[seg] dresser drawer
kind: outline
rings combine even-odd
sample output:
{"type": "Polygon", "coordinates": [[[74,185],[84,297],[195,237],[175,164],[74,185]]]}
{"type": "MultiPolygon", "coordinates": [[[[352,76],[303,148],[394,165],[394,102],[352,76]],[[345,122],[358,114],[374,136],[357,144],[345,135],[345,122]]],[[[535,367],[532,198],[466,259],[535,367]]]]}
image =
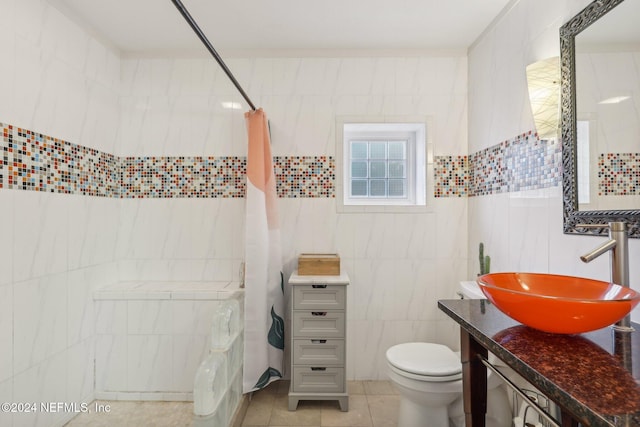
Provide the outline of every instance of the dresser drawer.
{"type": "Polygon", "coordinates": [[[316,339],[294,339],[292,362],[296,365],[314,365],[318,366],[333,365],[344,365],[345,359],[345,344],[344,340],[338,339],[316,339]]]}
{"type": "Polygon", "coordinates": [[[346,294],[345,293],[345,286],[314,284],[306,285],[293,285],[293,292],[294,296],[293,305],[293,310],[302,310],[311,309],[315,310],[322,309],[326,310],[339,309],[345,309],[346,294]]]}
{"type": "Polygon", "coordinates": [[[315,310],[311,311],[293,311],[293,337],[298,338],[344,338],[345,334],[345,313],[340,311],[336,312],[328,311],[315,310]]]}
{"type": "Polygon", "coordinates": [[[320,367],[294,367],[293,372],[292,391],[304,393],[341,393],[346,392],[345,385],[344,368],[320,367]]]}

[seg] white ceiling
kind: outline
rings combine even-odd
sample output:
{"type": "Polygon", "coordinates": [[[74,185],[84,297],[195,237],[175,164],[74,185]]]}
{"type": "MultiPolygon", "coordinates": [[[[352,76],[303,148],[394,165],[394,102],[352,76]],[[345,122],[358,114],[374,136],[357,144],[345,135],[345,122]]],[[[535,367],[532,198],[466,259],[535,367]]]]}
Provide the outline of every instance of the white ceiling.
{"type": "MultiPolygon", "coordinates": [[[[319,49],[340,50],[426,50],[465,51],[502,11],[518,0],[256,0],[182,0],[184,4],[215,48],[221,52],[239,50],[315,50],[319,49]]],[[[103,41],[111,45],[124,54],[165,53],[206,51],[171,0],[47,0],[54,6],[103,41]]]]}

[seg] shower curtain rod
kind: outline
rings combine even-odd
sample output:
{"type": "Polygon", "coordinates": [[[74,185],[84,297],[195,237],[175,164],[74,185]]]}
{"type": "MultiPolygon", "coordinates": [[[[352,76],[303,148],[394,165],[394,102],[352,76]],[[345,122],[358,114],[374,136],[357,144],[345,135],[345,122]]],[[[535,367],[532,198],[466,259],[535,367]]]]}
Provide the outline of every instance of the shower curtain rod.
{"type": "Polygon", "coordinates": [[[180,0],[171,0],[177,8],[196,34],[207,48],[214,58],[218,63],[251,108],[254,112],[257,109],[240,85],[222,59],[197,24],[180,0]]]}

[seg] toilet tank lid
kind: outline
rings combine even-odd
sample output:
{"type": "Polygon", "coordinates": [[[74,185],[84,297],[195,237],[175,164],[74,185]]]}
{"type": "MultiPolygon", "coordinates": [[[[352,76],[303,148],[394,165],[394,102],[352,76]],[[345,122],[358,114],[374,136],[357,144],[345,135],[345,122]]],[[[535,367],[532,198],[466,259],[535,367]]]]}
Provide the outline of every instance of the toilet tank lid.
{"type": "Polygon", "coordinates": [[[386,354],[388,362],[397,368],[403,371],[419,375],[432,376],[449,376],[457,374],[461,372],[461,364],[459,356],[446,346],[434,343],[423,343],[416,342],[412,343],[405,343],[396,345],[388,349],[386,354]]]}

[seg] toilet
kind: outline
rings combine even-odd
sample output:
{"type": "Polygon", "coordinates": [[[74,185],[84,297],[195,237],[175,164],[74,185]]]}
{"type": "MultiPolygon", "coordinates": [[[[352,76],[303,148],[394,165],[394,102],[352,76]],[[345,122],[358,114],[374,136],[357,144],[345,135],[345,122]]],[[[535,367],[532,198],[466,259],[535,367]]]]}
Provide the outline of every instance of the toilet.
{"type": "MultiPolygon", "coordinates": [[[[410,342],[392,346],[387,350],[386,355],[389,378],[400,393],[400,403],[398,427],[462,427],[464,423],[464,415],[462,401],[462,370],[460,354],[441,344],[421,342],[410,342]]],[[[487,384],[487,406],[486,427],[507,427],[511,425],[512,418],[510,405],[506,391],[500,379],[489,370],[487,384]]],[[[462,292],[467,299],[471,295],[462,286],[462,292]]]]}

